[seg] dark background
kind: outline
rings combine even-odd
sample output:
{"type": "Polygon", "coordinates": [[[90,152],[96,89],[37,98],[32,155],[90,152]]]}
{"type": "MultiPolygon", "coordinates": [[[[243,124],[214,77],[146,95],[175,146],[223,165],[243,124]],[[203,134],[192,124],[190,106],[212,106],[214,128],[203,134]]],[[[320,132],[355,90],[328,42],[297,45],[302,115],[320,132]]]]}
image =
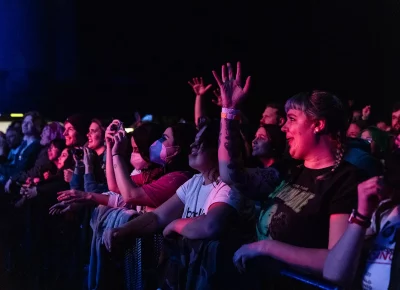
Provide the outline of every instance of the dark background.
{"type": "Polygon", "coordinates": [[[252,74],[253,84],[246,111],[253,120],[258,120],[266,102],[285,100],[296,92],[317,88],[333,91],[344,99],[355,98],[360,105],[374,104],[375,113],[383,115],[383,110],[399,97],[399,13],[400,4],[395,1],[277,1],[151,1],[70,1],[64,0],[44,1],[36,0],[39,4],[36,9],[41,16],[35,27],[42,43],[36,55],[41,55],[41,64],[26,69],[29,73],[23,90],[15,92],[8,85],[2,94],[3,112],[37,109],[50,118],[62,120],[72,112],[82,112],[103,117],[120,117],[131,120],[134,111],[164,115],[177,115],[192,119],[194,96],[187,82],[193,76],[203,76],[207,82],[213,82],[211,69],[219,70],[222,63],[241,61],[245,74],[252,74]]]}

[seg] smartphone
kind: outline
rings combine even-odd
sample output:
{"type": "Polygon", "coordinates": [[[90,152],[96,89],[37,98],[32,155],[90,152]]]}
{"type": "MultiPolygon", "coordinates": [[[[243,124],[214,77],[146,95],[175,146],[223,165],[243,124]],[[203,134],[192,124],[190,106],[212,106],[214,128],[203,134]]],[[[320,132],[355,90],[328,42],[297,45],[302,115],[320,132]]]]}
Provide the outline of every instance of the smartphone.
{"type": "Polygon", "coordinates": [[[117,132],[121,130],[123,130],[123,122],[121,122],[117,125],[118,124],[113,124],[110,129],[115,132],[117,132]]]}

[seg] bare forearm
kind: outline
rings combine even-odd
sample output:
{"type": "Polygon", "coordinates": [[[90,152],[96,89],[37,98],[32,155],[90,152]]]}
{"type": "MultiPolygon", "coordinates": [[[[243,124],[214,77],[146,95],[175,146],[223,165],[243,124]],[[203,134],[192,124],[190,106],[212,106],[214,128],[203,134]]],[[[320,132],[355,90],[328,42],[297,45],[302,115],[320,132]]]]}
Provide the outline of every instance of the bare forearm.
{"type": "Polygon", "coordinates": [[[107,207],[109,200],[109,196],[107,195],[95,193],[89,193],[90,198],[88,199],[92,202],[99,205],[106,205],[107,207]]]}
{"type": "Polygon", "coordinates": [[[198,124],[200,117],[204,116],[205,115],[204,108],[204,104],[203,97],[200,95],[196,95],[195,104],[195,113],[194,111],[195,118],[195,124],[197,128],[199,124],[198,124]]]}
{"type": "Polygon", "coordinates": [[[106,171],[107,183],[109,190],[118,193],[120,193],[116,180],[114,171],[113,162],[112,150],[111,145],[107,144],[106,161],[106,171]]]}
{"type": "Polygon", "coordinates": [[[277,241],[272,240],[262,241],[268,243],[265,254],[276,259],[288,264],[311,270],[314,272],[322,273],[325,261],[328,254],[328,249],[315,249],[298,247],[277,241]]]}
{"type": "Polygon", "coordinates": [[[127,223],[119,229],[119,233],[122,237],[127,238],[135,238],[153,234],[161,229],[166,226],[158,217],[155,213],[149,212],[137,217],[131,221],[127,223]]]}
{"type": "Polygon", "coordinates": [[[338,243],[329,251],[323,271],[324,278],[341,285],[346,286],[351,283],[354,278],[359,263],[359,259],[367,230],[355,224],[350,224],[338,243]]]}
{"type": "Polygon", "coordinates": [[[205,216],[201,216],[197,218],[192,218],[180,219],[176,221],[175,222],[175,231],[179,234],[189,239],[210,239],[215,237],[215,236],[210,226],[209,226],[204,222],[205,216]]]}
{"type": "Polygon", "coordinates": [[[131,195],[131,190],[135,188],[135,187],[131,179],[129,174],[128,169],[123,159],[120,155],[117,155],[113,157],[113,164],[116,181],[121,194],[123,197],[125,201],[127,201],[136,197],[131,195]]]}
{"type": "Polygon", "coordinates": [[[243,148],[243,142],[240,131],[240,126],[239,121],[235,120],[221,119],[220,136],[218,154],[220,175],[222,180],[226,183],[230,185],[243,184],[245,183],[245,171],[242,156],[241,148],[243,148]]]}

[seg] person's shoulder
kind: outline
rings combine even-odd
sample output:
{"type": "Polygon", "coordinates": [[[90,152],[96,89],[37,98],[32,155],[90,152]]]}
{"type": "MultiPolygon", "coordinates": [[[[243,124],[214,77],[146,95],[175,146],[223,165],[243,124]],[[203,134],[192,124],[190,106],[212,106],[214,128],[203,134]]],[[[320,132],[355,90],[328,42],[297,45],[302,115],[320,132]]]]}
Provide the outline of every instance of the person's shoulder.
{"type": "Polygon", "coordinates": [[[368,174],[363,170],[359,168],[351,163],[346,161],[342,161],[338,168],[334,171],[334,175],[338,178],[342,180],[349,180],[349,183],[353,181],[358,183],[363,181],[367,179],[368,178],[368,174]]]}
{"type": "Polygon", "coordinates": [[[188,171],[175,171],[168,173],[162,176],[165,178],[166,177],[170,178],[171,177],[179,177],[183,178],[190,179],[196,176],[201,176],[201,174],[194,174],[188,171]]]}

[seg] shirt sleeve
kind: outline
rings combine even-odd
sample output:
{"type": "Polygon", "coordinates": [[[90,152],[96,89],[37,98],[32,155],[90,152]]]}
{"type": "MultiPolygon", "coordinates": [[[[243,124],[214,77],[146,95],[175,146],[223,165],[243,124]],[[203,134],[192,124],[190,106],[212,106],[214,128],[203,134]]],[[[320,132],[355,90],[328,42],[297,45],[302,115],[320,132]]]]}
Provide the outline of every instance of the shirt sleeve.
{"type": "Polygon", "coordinates": [[[241,206],[241,198],[240,193],[237,192],[231,189],[227,184],[224,183],[216,188],[217,192],[212,200],[209,205],[208,208],[213,204],[216,203],[224,203],[228,204],[238,211],[239,213],[241,206]]]}
{"type": "Polygon", "coordinates": [[[191,187],[191,185],[193,182],[193,178],[196,178],[194,177],[193,177],[187,181],[177,189],[176,193],[178,197],[179,197],[183,204],[186,204],[186,196],[188,193],[191,187]]]}
{"type": "Polygon", "coordinates": [[[178,188],[187,181],[189,177],[185,174],[180,172],[173,172],[163,176],[157,180],[149,184],[142,185],[142,188],[148,197],[150,198],[156,208],[162,204],[176,193],[178,188]]]}
{"type": "Polygon", "coordinates": [[[104,195],[108,195],[109,196],[108,205],[110,207],[116,208],[121,207],[125,207],[126,205],[126,204],[123,199],[121,195],[113,192],[111,191],[107,191],[109,192],[105,192],[101,193],[104,195]]]}
{"type": "Polygon", "coordinates": [[[345,172],[341,173],[341,177],[334,182],[336,183],[332,185],[334,193],[330,201],[328,213],[331,215],[336,214],[350,214],[354,208],[356,208],[357,204],[358,190],[358,184],[365,180],[367,178],[366,174],[352,166],[351,170],[345,170],[345,172]],[[335,188],[339,188],[336,191],[335,188]]]}

